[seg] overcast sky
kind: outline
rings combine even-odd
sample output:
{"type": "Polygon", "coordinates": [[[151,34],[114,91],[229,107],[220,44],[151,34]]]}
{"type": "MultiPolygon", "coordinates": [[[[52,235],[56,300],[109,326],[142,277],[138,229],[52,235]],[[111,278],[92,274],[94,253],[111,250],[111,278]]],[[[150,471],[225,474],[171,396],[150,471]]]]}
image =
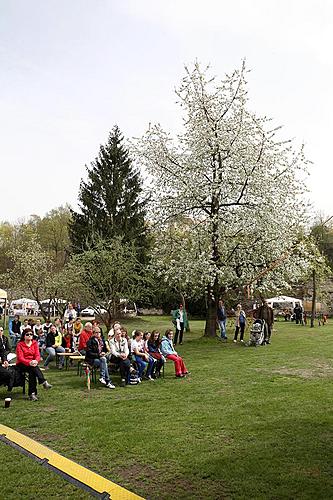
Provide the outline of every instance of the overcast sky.
{"type": "Polygon", "coordinates": [[[249,76],[250,109],[274,118],[274,123],[284,125],[283,133],[286,138],[295,137],[296,144],[305,143],[307,157],[314,162],[309,185],[315,210],[333,216],[333,171],[331,165],[333,95],[333,1],[318,0],[157,0],[0,0],[0,116],[1,220],[15,221],[31,214],[43,215],[53,208],[69,202],[75,208],[81,176],[85,175],[85,166],[95,158],[100,144],[105,142],[113,125],[117,123],[126,137],[141,136],[150,122],[158,122],[171,131],[179,121],[180,109],[175,103],[174,87],[178,85],[184,73],[184,64],[191,64],[196,58],[204,65],[210,63],[214,73],[220,77],[238,67],[244,57],[252,71],[249,76]]]}

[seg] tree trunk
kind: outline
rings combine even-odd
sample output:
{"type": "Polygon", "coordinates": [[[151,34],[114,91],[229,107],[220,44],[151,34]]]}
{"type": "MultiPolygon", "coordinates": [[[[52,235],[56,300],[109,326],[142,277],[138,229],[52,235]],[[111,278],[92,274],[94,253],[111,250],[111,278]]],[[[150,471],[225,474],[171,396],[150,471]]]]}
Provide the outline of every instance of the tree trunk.
{"type": "Polygon", "coordinates": [[[311,322],[311,328],[315,327],[314,326],[316,310],[316,273],[315,269],[313,269],[312,274],[313,285],[312,300],[311,322]]]}
{"type": "Polygon", "coordinates": [[[216,337],[216,328],[217,310],[217,306],[218,296],[216,288],[217,288],[217,281],[214,286],[208,285],[207,307],[206,320],[205,331],[204,336],[211,337],[216,337]]]}

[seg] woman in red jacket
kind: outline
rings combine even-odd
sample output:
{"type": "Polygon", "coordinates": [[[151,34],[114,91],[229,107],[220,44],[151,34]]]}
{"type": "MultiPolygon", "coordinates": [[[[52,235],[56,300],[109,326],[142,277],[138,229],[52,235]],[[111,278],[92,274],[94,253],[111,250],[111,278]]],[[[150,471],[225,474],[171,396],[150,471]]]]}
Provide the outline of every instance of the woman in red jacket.
{"type": "Polygon", "coordinates": [[[17,345],[16,350],[17,359],[16,364],[19,370],[23,373],[28,373],[29,375],[28,389],[29,399],[33,401],[37,401],[37,378],[40,385],[41,383],[45,389],[50,389],[52,386],[48,383],[43,374],[38,366],[38,362],[40,361],[40,355],[37,341],[33,340],[33,333],[31,329],[24,329],[21,340],[17,345]]]}

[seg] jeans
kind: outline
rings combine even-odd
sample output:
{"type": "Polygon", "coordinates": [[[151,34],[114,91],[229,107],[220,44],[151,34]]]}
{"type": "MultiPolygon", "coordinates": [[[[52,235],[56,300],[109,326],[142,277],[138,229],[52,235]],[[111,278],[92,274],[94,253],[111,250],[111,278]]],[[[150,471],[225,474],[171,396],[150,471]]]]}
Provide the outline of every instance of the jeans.
{"type": "Polygon", "coordinates": [[[218,324],[220,329],[221,338],[223,339],[227,339],[226,332],[226,320],[218,320],[218,324]]]}
{"type": "MultiPolygon", "coordinates": [[[[61,353],[65,352],[65,348],[61,347],[63,346],[58,346],[55,348],[51,347],[47,347],[46,350],[46,351],[48,354],[48,356],[45,361],[44,366],[47,367],[50,362],[51,361],[56,357],[56,353],[61,353]]],[[[59,365],[63,367],[64,365],[64,360],[65,362],[64,356],[60,356],[59,359],[60,357],[59,365]]]]}
{"type": "Polygon", "coordinates": [[[139,356],[135,355],[135,360],[137,364],[138,368],[138,374],[139,378],[142,378],[142,375],[147,365],[147,361],[146,363],[141,356],[139,356]]]}
{"type": "Polygon", "coordinates": [[[94,359],[93,362],[93,366],[95,366],[100,369],[100,377],[105,379],[107,383],[112,381],[111,380],[109,375],[107,361],[105,357],[100,357],[102,358],[94,359]]]}

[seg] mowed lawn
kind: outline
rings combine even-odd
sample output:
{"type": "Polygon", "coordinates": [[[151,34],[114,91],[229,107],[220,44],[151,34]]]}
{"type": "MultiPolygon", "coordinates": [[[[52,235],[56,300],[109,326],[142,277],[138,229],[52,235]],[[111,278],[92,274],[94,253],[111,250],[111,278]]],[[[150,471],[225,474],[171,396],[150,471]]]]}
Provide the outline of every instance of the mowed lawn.
{"type": "MultiPolygon", "coordinates": [[[[257,348],[247,347],[232,342],[232,321],[229,326],[228,343],[202,338],[203,321],[191,321],[191,333],[185,335],[185,344],[178,348],[192,374],[185,379],[174,379],[173,363],[167,362],[164,379],[124,388],[119,388],[119,376],[113,376],[117,389],[112,392],[98,385],[88,393],[84,378],[77,377],[75,368],[62,373],[51,368],[46,376],[54,386],[51,391],[40,391],[40,399],[36,404],[26,400],[19,389],[14,389],[12,407],[7,410],[0,408],[1,422],[31,437],[113,481],[147,498],[154,499],[333,499],[333,425],[332,397],[333,393],[333,324],[313,329],[282,322],[276,323],[271,346],[257,348]]],[[[87,494],[1,442],[0,498],[12,499],[53,498],[89,498],[87,494]]],[[[169,318],[139,318],[124,323],[131,330],[137,327],[146,330],[158,327],[163,333],[170,324],[169,318]]],[[[2,401],[7,395],[5,388],[0,387],[2,401]]]]}

